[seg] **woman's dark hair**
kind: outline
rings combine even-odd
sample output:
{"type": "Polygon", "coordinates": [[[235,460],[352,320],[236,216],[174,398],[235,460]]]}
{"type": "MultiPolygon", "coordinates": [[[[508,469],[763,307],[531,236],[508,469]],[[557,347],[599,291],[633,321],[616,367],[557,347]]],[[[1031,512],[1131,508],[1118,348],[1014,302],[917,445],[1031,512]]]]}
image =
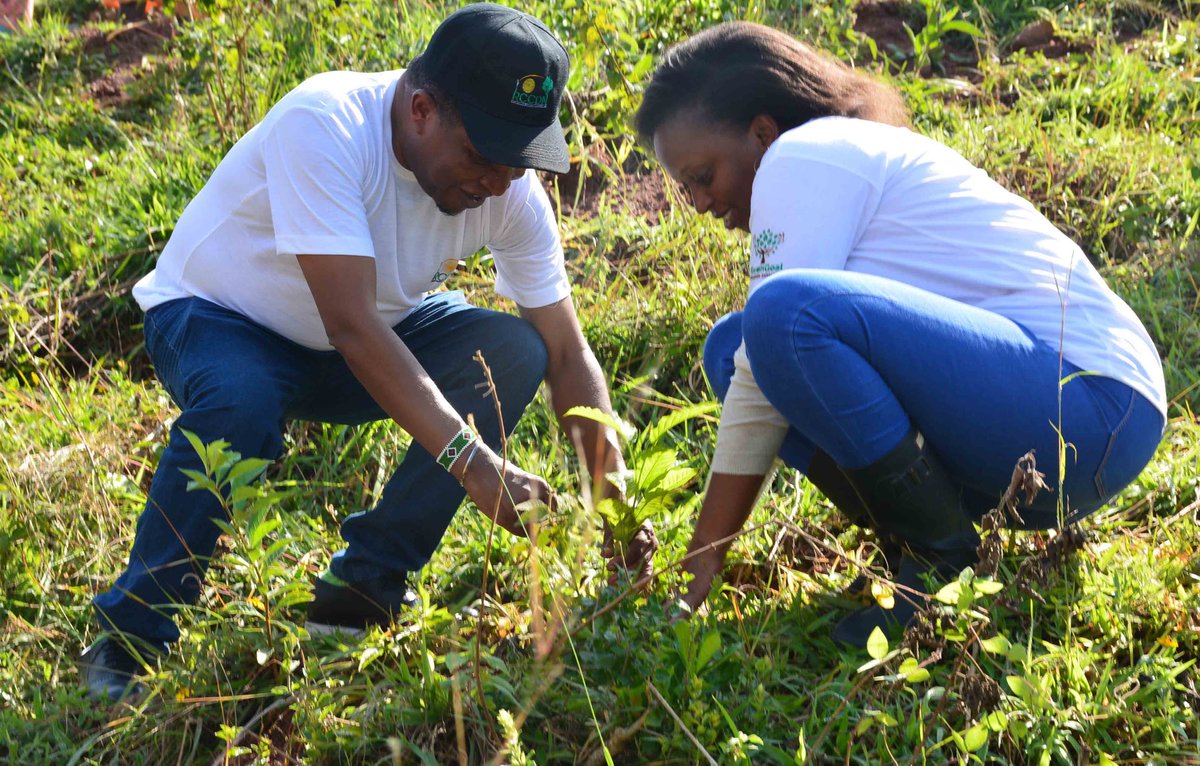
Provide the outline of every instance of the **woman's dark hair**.
{"type": "Polygon", "coordinates": [[[829,116],[855,117],[898,126],[908,126],[908,112],[897,91],[803,44],[784,32],[754,23],[733,22],[716,25],[669,49],[653,74],[634,119],[635,127],[641,141],[649,146],[656,131],[672,117],[686,110],[697,110],[700,118],[739,129],[748,127],[756,116],[766,114],[774,119],[782,132],[817,118],[829,116]]]}

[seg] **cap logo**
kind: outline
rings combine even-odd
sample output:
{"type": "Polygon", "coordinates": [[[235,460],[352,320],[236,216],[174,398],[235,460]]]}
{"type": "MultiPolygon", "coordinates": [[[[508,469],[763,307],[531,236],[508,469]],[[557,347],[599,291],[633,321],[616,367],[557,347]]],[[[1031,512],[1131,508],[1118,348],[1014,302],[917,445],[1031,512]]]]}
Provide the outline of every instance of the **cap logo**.
{"type": "Polygon", "coordinates": [[[551,77],[538,75],[527,75],[518,79],[511,98],[511,103],[524,107],[544,109],[548,107],[548,101],[555,84],[551,77]]]}

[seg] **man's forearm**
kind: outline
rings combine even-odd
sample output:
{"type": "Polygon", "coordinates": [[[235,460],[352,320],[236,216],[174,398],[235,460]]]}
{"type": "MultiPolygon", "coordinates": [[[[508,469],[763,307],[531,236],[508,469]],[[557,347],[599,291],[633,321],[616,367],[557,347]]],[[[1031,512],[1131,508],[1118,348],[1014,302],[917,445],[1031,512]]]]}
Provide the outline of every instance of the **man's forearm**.
{"type": "Polygon", "coordinates": [[[565,413],[575,406],[593,407],[611,415],[611,402],[602,371],[590,349],[584,348],[570,364],[552,365],[547,374],[547,383],[550,389],[552,404],[562,427],[582,451],[582,457],[592,479],[593,487],[605,487],[605,474],[625,467],[615,433],[608,426],[586,418],[566,417],[565,413]]]}

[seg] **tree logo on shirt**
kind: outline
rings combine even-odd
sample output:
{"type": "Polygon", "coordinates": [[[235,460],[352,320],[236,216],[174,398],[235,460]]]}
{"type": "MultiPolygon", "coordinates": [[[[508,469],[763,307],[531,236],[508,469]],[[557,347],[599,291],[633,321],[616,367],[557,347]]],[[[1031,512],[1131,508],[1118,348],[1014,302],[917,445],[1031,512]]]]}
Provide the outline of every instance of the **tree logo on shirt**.
{"type": "Polygon", "coordinates": [[[440,284],[446,281],[456,269],[461,260],[452,258],[443,261],[436,272],[432,277],[431,282],[436,284],[440,284]]]}
{"type": "Polygon", "coordinates": [[[751,279],[764,277],[782,270],[782,264],[766,264],[767,259],[776,252],[785,239],[784,232],[776,232],[769,229],[764,229],[754,236],[752,243],[752,252],[759,262],[756,266],[752,261],[749,270],[751,279]]]}
{"type": "Polygon", "coordinates": [[[752,246],[753,252],[759,259],[760,264],[765,264],[767,259],[777,251],[780,245],[784,242],[785,236],[783,232],[776,232],[769,229],[764,229],[753,238],[752,246]]]}
{"type": "Polygon", "coordinates": [[[551,77],[538,75],[527,75],[518,79],[511,98],[511,103],[524,107],[545,109],[548,105],[548,100],[555,84],[551,77]]]}

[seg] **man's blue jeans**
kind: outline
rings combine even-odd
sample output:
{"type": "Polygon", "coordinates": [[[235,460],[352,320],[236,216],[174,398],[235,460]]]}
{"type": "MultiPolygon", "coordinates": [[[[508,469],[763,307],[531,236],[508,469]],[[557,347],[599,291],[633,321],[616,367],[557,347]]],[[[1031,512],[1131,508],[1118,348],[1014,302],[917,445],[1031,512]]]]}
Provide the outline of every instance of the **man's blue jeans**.
{"type": "MultiPolygon", "coordinates": [[[[711,330],[704,349],[704,367],[716,395],[723,400],[733,373],[733,355],[744,337],[751,368],[764,395],[792,426],[779,455],[784,462],[804,473],[817,446],[844,468],[860,468],[875,462],[896,447],[910,426],[915,426],[963,489],[967,509],[977,517],[996,505],[1009,482],[1016,460],[1032,448],[1051,488],[1059,488],[1059,429],[1067,445],[1062,487],[1068,520],[1081,517],[1103,506],[1118,491],[1134,480],[1152,457],[1163,432],[1164,418],[1148,400],[1123,383],[1105,377],[1081,375],[1059,383],[1080,369],[1061,359],[1057,348],[1035,339],[1016,323],[1001,316],[891,280],[846,271],[796,270],[773,276],[753,293],[744,311],[724,316],[711,330]]],[[[1030,529],[1058,526],[1057,495],[1043,492],[1023,516],[1030,529]]]]}
{"type": "MultiPolygon", "coordinates": [[[[185,298],[152,308],[145,317],[146,345],[159,378],[182,411],[172,427],[169,440],[152,481],[148,502],[140,517],[127,568],[110,590],[96,597],[93,604],[103,626],[163,644],[179,638],[172,616],[178,605],[195,603],[220,531],[211,518],[223,512],[215,498],[204,492],[189,492],[183,469],[202,470],[200,460],[180,430],[193,431],[205,444],[222,438],[244,457],[278,458],[286,420],[296,419],[354,425],[387,418],[336,351],[315,351],[298,345],[232,311],[198,298],[185,298]]],[[[493,375],[506,426],[512,430],[543,379],[548,355],[539,333],[521,317],[469,306],[459,292],[432,294],[394,329],[461,416],[472,415],[482,439],[499,449],[500,429],[483,370],[473,359],[480,350],[493,375]]],[[[386,486],[376,508],[347,517],[341,528],[347,546],[331,563],[335,575],[350,582],[420,569],[429,560],[465,494],[460,485],[421,446],[413,444],[386,486]]]]}

